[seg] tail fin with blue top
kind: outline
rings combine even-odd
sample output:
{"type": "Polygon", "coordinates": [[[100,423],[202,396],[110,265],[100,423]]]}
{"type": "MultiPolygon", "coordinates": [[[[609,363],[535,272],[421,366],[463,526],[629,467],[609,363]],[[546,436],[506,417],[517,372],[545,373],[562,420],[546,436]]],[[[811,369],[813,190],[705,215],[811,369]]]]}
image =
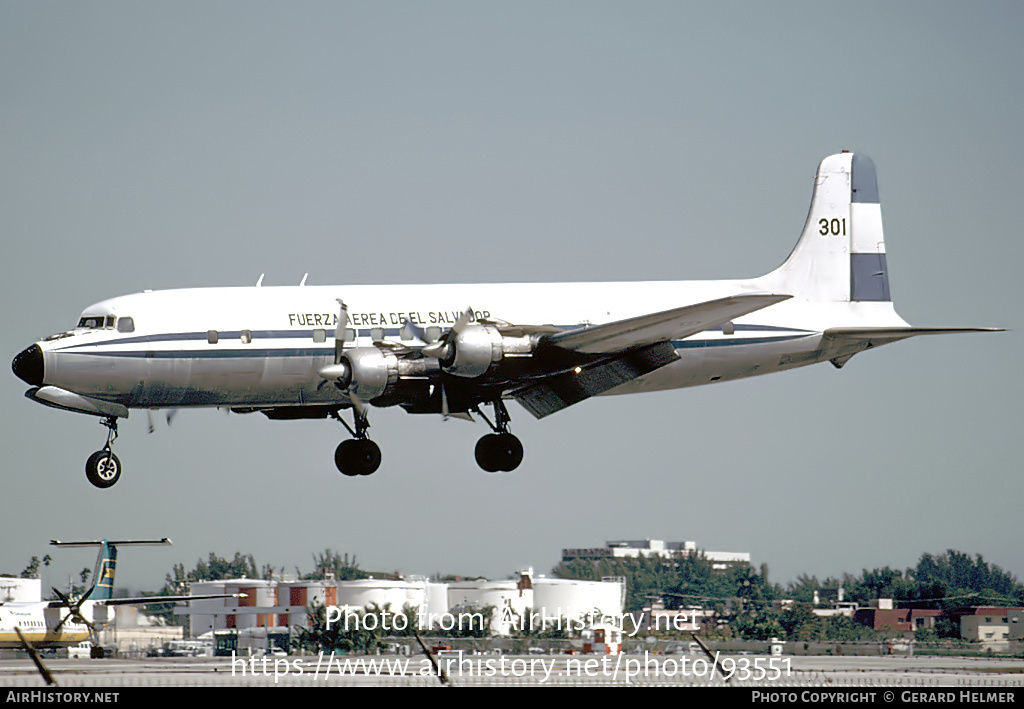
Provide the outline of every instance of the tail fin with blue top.
{"type": "Polygon", "coordinates": [[[817,170],[809,213],[801,237],[787,260],[777,269],[761,279],[771,292],[787,292],[799,299],[823,302],[891,301],[877,180],[874,163],[868,156],[844,152],[824,158],[817,170]]]}
{"type": "Polygon", "coordinates": [[[824,159],[817,169],[809,212],[798,244],[782,265],[756,281],[765,291],[792,294],[793,300],[824,304],[849,304],[842,312],[848,312],[851,325],[831,327],[823,332],[823,348],[832,355],[831,360],[838,368],[857,352],[917,335],[999,331],[999,328],[913,328],[897,315],[892,304],[877,178],[874,162],[865,155],[844,151],[824,159]]]}

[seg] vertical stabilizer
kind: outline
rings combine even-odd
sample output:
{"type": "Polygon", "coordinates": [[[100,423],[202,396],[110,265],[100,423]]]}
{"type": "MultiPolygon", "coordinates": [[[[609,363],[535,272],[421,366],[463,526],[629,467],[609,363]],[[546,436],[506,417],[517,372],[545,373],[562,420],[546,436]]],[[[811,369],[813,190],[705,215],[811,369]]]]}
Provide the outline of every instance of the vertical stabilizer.
{"type": "Polygon", "coordinates": [[[107,600],[112,598],[116,568],[117,547],[106,540],[102,540],[100,546],[96,568],[94,572],[94,590],[90,596],[90,600],[107,600]]]}
{"type": "Polygon", "coordinates": [[[171,545],[171,541],[167,537],[159,540],[102,540],[67,542],[56,540],[51,540],[51,545],[66,547],[99,547],[99,551],[93,577],[93,587],[88,599],[92,601],[112,599],[116,570],[117,546],[132,545],[160,546],[171,545]]]}
{"type": "Polygon", "coordinates": [[[800,299],[829,302],[890,301],[890,297],[877,178],[873,161],[864,155],[845,152],[824,158],[817,170],[809,213],[801,236],[794,250],[782,265],[762,279],[768,290],[789,293],[800,299]]]}

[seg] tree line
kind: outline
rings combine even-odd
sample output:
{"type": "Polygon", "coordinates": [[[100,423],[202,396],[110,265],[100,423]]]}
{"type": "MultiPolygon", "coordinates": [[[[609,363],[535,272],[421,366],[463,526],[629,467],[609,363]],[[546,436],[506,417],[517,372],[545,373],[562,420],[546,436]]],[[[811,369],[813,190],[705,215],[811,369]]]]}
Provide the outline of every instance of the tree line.
{"type": "MultiPolygon", "coordinates": [[[[713,610],[717,621],[712,627],[705,623],[703,632],[752,639],[775,637],[791,640],[873,640],[876,633],[847,617],[821,618],[811,611],[816,592],[836,601],[838,588],[842,588],[844,601],[866,606],[875,599],[892,598],[896,607],[943,610],[947,613],[979,606],[1024,606],[1024,586],[1011,574],[984,560],[982,556],[950,550],[938,555],[923,553],[915,567],[902,570],[886,567],[822,579],[804,574],[786,586],[769,583],[767,564],[756,570],[745,563],[718,571],[700,552],[682,557],[607,558],[598,560],[576,559],[558,564],[553,570],[555,577],[595,580],[607,577],[625,577],[627,592],[627,611],[638,611],[660,600],[668,610],[695,607],[713,610]]],[[[918,633],[919,639],[959,636],[958,628],[948,619],[939,620],[934,630],[918,633]]]]}

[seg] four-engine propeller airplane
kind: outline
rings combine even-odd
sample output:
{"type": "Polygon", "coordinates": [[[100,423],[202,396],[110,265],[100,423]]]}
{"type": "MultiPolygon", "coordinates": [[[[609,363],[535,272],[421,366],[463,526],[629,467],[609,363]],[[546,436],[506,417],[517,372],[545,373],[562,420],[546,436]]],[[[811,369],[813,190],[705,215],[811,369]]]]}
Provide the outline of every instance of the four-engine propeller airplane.
{"type": "Polygon", "coordinates": [[[29,644],[36,648],[68,647],[92,639],[96,650],[95,638],[99,630],[113,620],[106,609],[119,605],[148,605],[218,598],[238,597],[240,594],[220,594],[116,598],[112,596],[116,569],[117,546],[171,546],[171,540],[164,538],[159,540],[106,540],[67,542],[52,540],[51,545],[62,547],[99,547],[92,586],[78,598],[71,598],[56,589],[52,589],[59,600],[31,602],[0,602],[0,648],[21,648],[29,644]]]}
{"type": "Polygon", "coordinates": [[[486,472],[511,471],[523,460],[523,445],[511,432],[505,401],[513,398],[538,419],[595,395],[632,393],[692,386],[769,373],[827,361],[838,367],[863,350],[921,334],[977,332],[984,328],[912,328],[896,314],[891,300],[875,167],[867,156],[845,152],[825,158],[816,172],[810,209],[801,237],[786,262],[766,275],[748,280],[596,283],[212,288],[145,292],[110,299],[86,308],[74,329],[47,337],[14,357],[14,373],[33,387],[25,395],[46,405],[101,417],[109,431],[106,445],[87,460],[87,479],[100,488],[115,484],[122,466],[111,450],[119,421],[133,408],[229,407],[238,412],[260,411],[271,419],[336,418],[354,437],[339,444],[334,460],[345,475],[367,475],[379,468],[381,451],[368,436],[368,406],[401,406],[406,412],[466,417],[477,412],[493,430],[476,443],[476,461],[486,472]],[[340,417],[345,409],[353,410],[353,427],[340,417]],[[492,405],[493,421],[480,410],[492,405]]]}

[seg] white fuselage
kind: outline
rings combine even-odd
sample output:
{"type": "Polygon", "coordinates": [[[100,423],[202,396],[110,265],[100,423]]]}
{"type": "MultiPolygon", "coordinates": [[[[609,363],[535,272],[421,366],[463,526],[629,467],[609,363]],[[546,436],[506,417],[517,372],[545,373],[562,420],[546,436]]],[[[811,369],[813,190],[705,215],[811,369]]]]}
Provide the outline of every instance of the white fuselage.
{"type": "MultiPolygon", "coordinates": [[[[65,621],[58,632],[57,627],[68,614],[68,609],[61,607],[50,607],[47,601],[32,603],[14,603],[0,604],[0,648],[19,648],[24,647],[14,628],[20,630],[25,639],[37,647],[64,647],[77,644],[89,639],[90,633],[88,626],[69,618],[65,621]]],[[[86,601],[82,607],[82,612],[89,618],[92,614],[92,602],[86,601]]]]}
{"type": "MultiPolygon", "coordinates": [[[[744,281],[368,286],[323,286],[212,288],[145,292],[105,300],[84,310],[80,328],[39,341],[45,364],[44,383],[91,398],[134,408],[209,406],[274,407],[344,404],[347,396],[333,386],[326,386],[317,371],[334,361],[334,338],[341,298],[347,304],[350,321],[346,347],[367,346],[381,339],[418,348],[424,344],[402,329],[410,321],[434,338],[452,326],[468,305],[478,318],[566,329],[605,323],[733,295],[767,291],[764,278],[744,281]]],[[[821,333],[829,327],[904,326],[889,302],[822,302],[803,300],[799,296],[736,320],[733,327],[711,329],[673,342],[681,359],[609,392],[622,393],[677,388],[762,374],[827,360],[834,354],[823,348],[821,333]]]]}

